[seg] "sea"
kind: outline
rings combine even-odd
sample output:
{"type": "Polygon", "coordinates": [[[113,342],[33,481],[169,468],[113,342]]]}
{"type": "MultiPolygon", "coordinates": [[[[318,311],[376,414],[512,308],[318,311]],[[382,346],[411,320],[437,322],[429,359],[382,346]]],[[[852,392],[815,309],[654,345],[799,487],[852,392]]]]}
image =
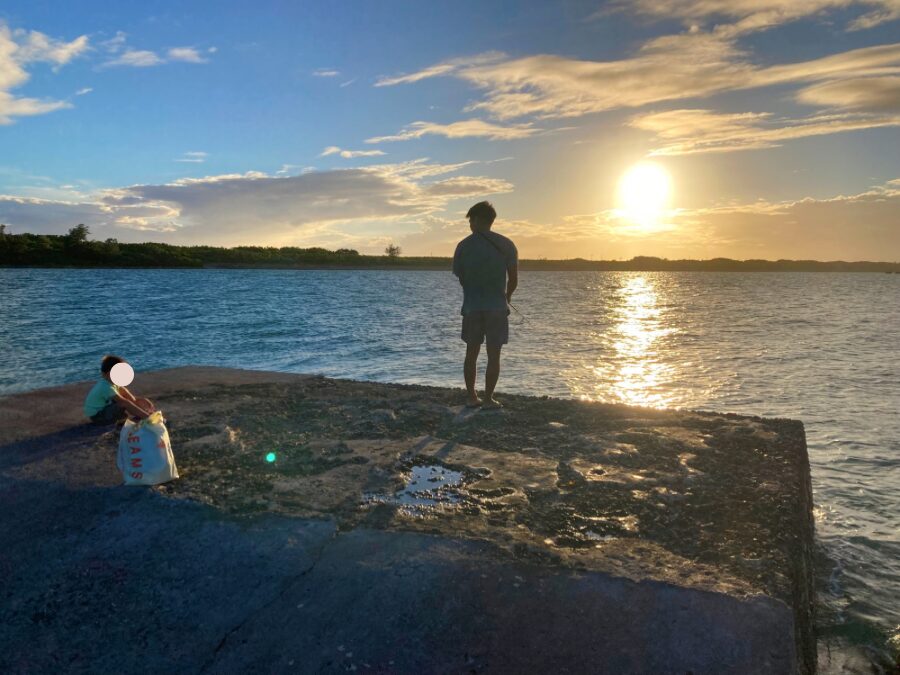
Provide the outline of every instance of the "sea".
{"type": "MultiPolygon", "coordinates": [[[[498,392],[567,397],[661,408],[697,409],[799,419],[805,424],[811,465],[818,547],[817,569],[819,657],[822,672],[891,672],[900,652],[900,275],[875,273],[540,272],[521,272],[498,392]]],[[[461,288],[449,271],[14,269],[0,269],[0,395],[95,378],[100,357],[109,351],[126,357],[138,372],[133,387],[139,391],[141,370],[200,364],[318,374],[332,377],[462,387],[461,288]]]]}

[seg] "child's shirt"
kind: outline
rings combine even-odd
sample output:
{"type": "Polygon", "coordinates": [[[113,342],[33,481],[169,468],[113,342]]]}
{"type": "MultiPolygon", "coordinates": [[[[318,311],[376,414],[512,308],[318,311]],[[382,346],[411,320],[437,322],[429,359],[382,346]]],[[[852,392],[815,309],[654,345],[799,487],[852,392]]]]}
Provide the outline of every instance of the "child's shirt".
{"type": "Polygon", "coordinates": [[[106,407],[115,397],[118,393],[118,387],[102,377],[93,387],[87,395],[84,405],[84,412],[87,417],[92,417],[106,407]]]}

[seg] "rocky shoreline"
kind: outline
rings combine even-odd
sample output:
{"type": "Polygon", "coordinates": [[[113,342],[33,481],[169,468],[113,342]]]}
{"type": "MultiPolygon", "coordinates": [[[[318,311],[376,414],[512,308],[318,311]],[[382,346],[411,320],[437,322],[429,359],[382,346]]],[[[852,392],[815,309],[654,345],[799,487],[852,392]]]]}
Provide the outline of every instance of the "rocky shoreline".
{"type": "Polygon", "coordinates": [[[166,414],[181,480],[152,488],[122,488],[113,461],[117,437],[77,419],[84,383],[0,398],[0,506],[18,515],[0,525],[0,567],[11,580],[0,640],[15,647],[0,657],[2,671],[30,672],[24,665],[57,666],[72,658],[89,670],[104,664],[123,670],[170,639],[144,625],[138,643],[112,642],[121,661],[108,661],[102,650],[62,637],[63,626],[80,616],[69,604],[75,596],[88,607],[107,606],[111,595],[128,606],[133,624],[176,619],[187,600],[206,608],[178,662],[187,670],[225,671],[253,663],[272,673],[355,668],[375,672],[511,671],[544,663],[560,672],[616,672],[616,668],[748,672],[815,672],[812,498],[804,432],[800,422],[698,412],[666,411],[557,399],[506,395],[502,411],[467,411],[460,390],[326,379],[321,377],[192,366],[140,374],[133,388],[154,399],[166,414]],[[302,627],[307,662],[270,652],[289,599],[293,628],[302,627]],[[319,622],[324,614],[351,632],[341,638],[356,645],[331,655],[319,622]],[[135,565],[158,594],[131,605],[117,594],[132,583],[135,565]],[[258,548],[264,580],[241,578],[231,565],[258,548]],[[196,578],[198,558],[217,571],[219,594],[196,578]],[[57,569],[39,551],[55,551],[84,575],[57,569]],[[416,591],[446,594],[410,613],[416,591]],[[90,586],[94,595],[82,597],[92,564],[107,583],[90,586]],[[165,580],[178,584],[185,598],[166,600],[165,580]],[[385,640],[388,627],[415,643],[385,640]],[[226,601],[239,590],[247,602],[236,608],[226,601]],[[304,619],[304,608],[319,602],[319,611],[304,619]],[[207,545],[188,554],[194,536],[207,545]],[[467,616],[468,628],[457,626],[456,616],[467,616]],[[165,554],[153,536],[167,541],[165,554]]]}

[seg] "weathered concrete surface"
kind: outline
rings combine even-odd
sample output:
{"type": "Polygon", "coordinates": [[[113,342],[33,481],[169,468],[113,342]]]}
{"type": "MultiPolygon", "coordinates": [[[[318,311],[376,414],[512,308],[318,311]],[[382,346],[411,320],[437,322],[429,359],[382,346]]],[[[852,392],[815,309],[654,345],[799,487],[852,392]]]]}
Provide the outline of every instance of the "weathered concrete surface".
{"type": "Polygon", "coordinates": [[[808,466],[802,425],[792,421],[641,409],[507,395],[503,412],[466,414],[458,390],[337,381],[314,377],[209,368],[187,368],[139,374],[132,389],[155,399],[166,413],[182,480],[155,488],[123,488],[114,466],[115,435],[83,425],[79,416],[85,383],[0,398],[0,573],[3,582],[0,672],[90,671],[281,672],[811,672],[815,667],[811,557],[813,537],[808,466]],[[410,504],[396,498],[412,467],[429,465],[462,476],[461,483],[424,493],[410,504]],[[263,458],[271,450],[279,456],[272,465],[263,458]]]}

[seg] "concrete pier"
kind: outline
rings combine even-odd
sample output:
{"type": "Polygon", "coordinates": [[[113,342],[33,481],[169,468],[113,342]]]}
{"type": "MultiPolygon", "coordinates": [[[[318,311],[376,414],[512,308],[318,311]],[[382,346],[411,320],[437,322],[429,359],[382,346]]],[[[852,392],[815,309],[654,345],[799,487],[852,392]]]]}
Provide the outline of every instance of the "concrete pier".
{"type": "Polygon", "coordinates": [[[139,374],[130,389],[155,401],[167,417],[181,479],[155,487],[123,487],[115,466],[116,432],[84,424],[80,408],[90,382],[0,397],[0,575],[3,579],[0,672],[164,672],[591,673],[812,673],[815,669],[812,496],[802,423],[712,413],[653,410],[566,400],[506,395],[503,411],[467,411],[461,390],[334,380],[320,377],[192,366],[139,374]]]}

